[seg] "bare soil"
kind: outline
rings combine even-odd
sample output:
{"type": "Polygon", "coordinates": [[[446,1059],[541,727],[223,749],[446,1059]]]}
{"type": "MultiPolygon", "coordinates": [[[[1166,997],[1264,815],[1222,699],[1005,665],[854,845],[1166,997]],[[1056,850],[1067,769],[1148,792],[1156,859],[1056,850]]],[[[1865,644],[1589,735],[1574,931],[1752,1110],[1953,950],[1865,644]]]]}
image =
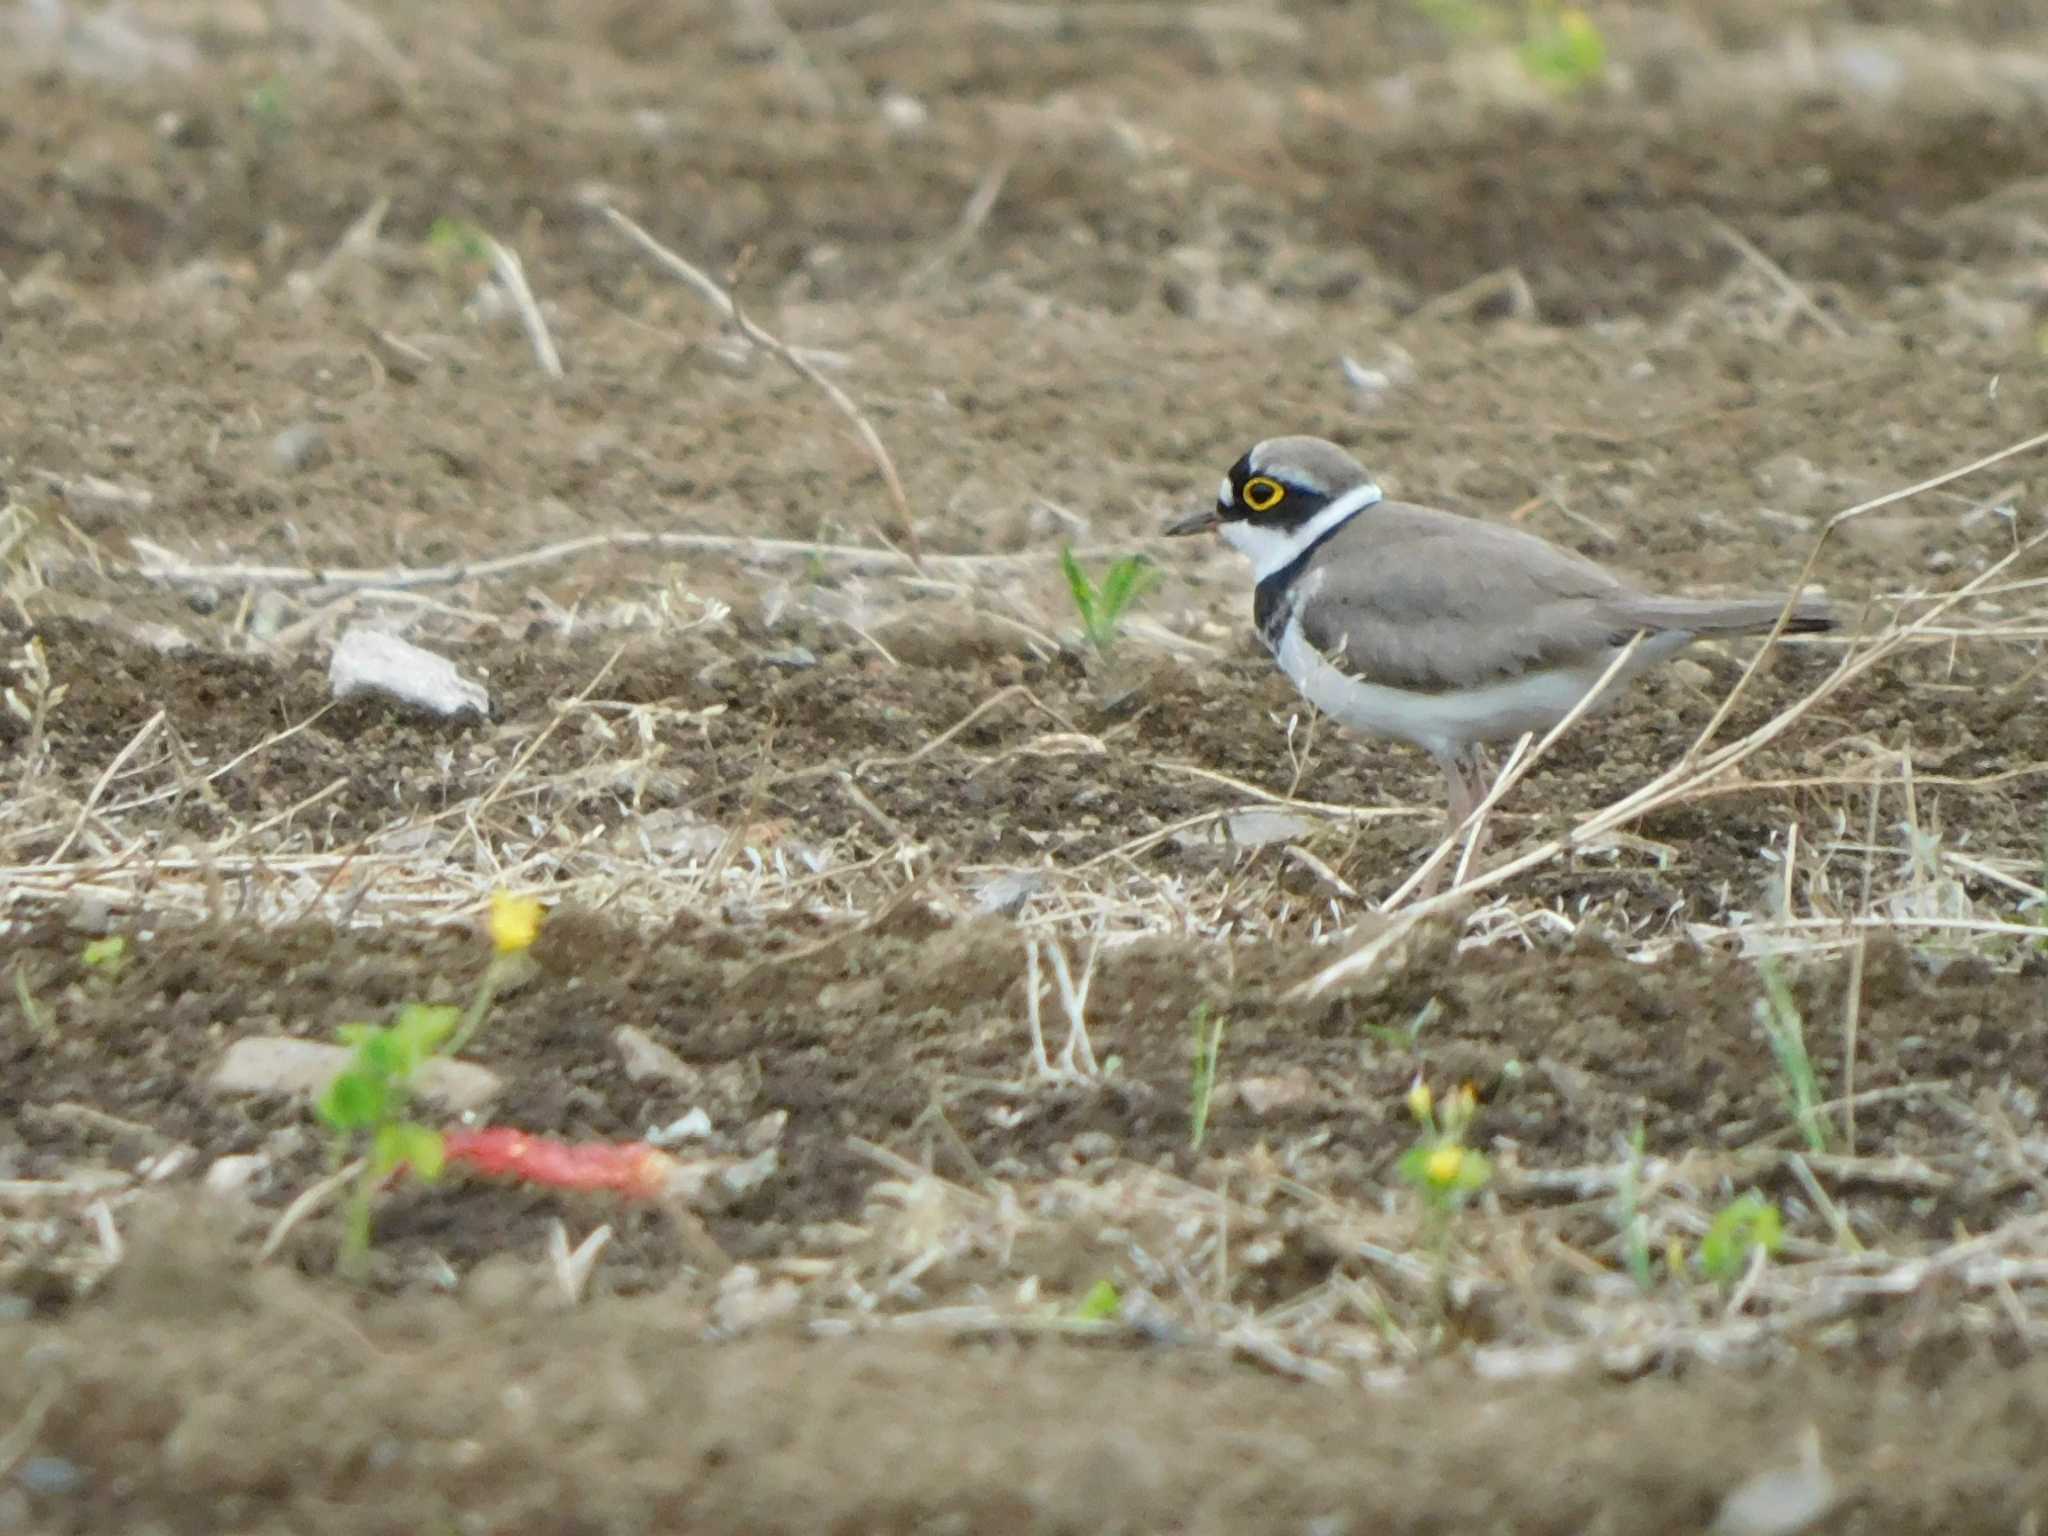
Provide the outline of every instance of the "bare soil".
{"type": "MultiPolygon", "coordinates": [[[[1659,1531],[1706,1529],[1723,1499],[1820,1429],[1840,1531],[2025,1531],[2048,1516],[2041,1297],[2048,739],[2036,552],[1887,663],[1831,691],[1734,776],[1417,928],[1369,981],[1303,994],[1437,839],[1440,783],[1421,755],[1316,728],[1252,639],[1242,566],[1155,536],[1255,439],[1306,430],[1350,443],[1394,493],[1520,524],[1669,590],[1778,592],[1797,581],[1829,515],[2030,436],[2048,420],[2048,36],[2032,6],[1842,4],[1601,10],[1610,77],[1566,98],[1412,6],[471,6],[179,4],[0,21],[0,472],[7,512],[0,882],[0,1530],[1659,1531]],[[499,883],[551,898],[535,962],[469,1053],[504,1080],[488,1118],[540,1135],[629,1141],[704,1109],[707,1157],[775,1153],[771,1178],[693,1210],[450,1180],[384,1195],[371,1287],[340,1283],[331,1204],[263,1244],[333,1157],[304,1099],[211,1087],[227,1045],[467,998],[485,958],[477,917],[499,883]],[[1705,1213],[1753,1185],[1785,1212],[1788,1263],[1928,1262],[1810,1314],[1769,1282],[1681,1334],[1622,1303],[1613,1171],[1634,1137],[1705,1213]],[[1426,1229],[1397,1173],[1415,1078],[1474,1086],[1498,1184],[1457,1237],[1484,1284],[1423,1284],[1426,1229]],[[402,630],[489,687],[490,716],[439,722],[378,698],[328,704],[332,641],[362,619],[402,630]],[[841,414],[620,237],[608,203],[699,264],[859,403],[901,468],[910,526],[841,414]],[[1040,1083],[1026,1065],[1027,945],[1098,954],[1087,1015],[1102,1081],[1040,1083]],[[1757,1009],[1777,949],[1827,1096],[1854,1096],[1853,1137],[1803,1160],[1757,1009]],[[1166,573],[1109,659],[1080,646],[1055,556],[1069,542],[1093,565],[1145,548],[1166,573]],[[453,220],[515,248],[566,365],[553,381],[453,220]],[[547,1255],[554,1227],[612,1229],[580,1306],[558,1300],[547,1255]],[[1190,1018],[1229,1021],[1205,1141],[1191,1145],[1190,1018]],[[1106,1330],[1063,1327],[1102,1280],[1157,1307],[1106,1330]],[[622,1025],[672,1050],[682,1072],[626,1072],[622,1025]],[[1261,804],[1297,818],[1271,843],[1223,829],[1261,804]],[[1980,1235],[2017,1267],[1986,1278],[1961,1262],[1980,1235]]],[[[2048,468],[2026,455],[1840,527],[1810,571],[1852,620],[1850,638],[1774,647],[1720,733],[1737,738],[1811,693],[1850,644],[1986,570],[2035,530],[2048,468]]],[[[1680,759],[1750,654],[1704,650],[1561,742],[1502,809],[1498,846],[1558,834],[1680,759]]],[[[1654,1245],[1697,1243],[1674,1199],[1654,1245]]]]}

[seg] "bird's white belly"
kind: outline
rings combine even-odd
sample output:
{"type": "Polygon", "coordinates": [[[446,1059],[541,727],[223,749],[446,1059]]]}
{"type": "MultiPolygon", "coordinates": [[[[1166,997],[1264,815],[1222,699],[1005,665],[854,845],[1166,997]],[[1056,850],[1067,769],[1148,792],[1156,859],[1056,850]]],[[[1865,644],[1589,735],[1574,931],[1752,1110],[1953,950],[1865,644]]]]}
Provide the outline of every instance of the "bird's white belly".
{"type": "MultiPolygon", "coordinates": [[[[1367,682],[1351,677],[1324,657],[1304,636],[1298,619],[1292,619],[1285,630],[1275,659],[1300,692],[1317,708],[1352,729],[1408,741],[1441,758],[1456,757],[1471,744],[1513,739],[1525,732],[1544,732],[1568,714],[1602,677],[1616,652],[1604,650],[1593,662],[1579,666],[1542,669],[1475,687],[1427,693],[1367,682]]],[[[1615,701],[1630,677],[1688,643],[1690,635],[1666,634],[1648,638],[1594,707],[1603,709],[1615,701]]]]}

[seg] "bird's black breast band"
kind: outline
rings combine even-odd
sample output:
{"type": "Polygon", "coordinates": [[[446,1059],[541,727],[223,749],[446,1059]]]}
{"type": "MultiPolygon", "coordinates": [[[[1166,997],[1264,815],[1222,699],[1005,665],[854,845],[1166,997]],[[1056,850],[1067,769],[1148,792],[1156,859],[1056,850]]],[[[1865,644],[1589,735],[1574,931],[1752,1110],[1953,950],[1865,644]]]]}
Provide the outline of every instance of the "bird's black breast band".
{"type": "Polygon", "coordinates": [[[1324,544],[1352,520],[1347,516],[1321,534],[1285,566],[1259,581],[1255,589],[1254,618],[1257,631],[1269,649],[1277,653],[1294,605],[1290,599],[1293,587],[1308,563],[1324,544]]]}

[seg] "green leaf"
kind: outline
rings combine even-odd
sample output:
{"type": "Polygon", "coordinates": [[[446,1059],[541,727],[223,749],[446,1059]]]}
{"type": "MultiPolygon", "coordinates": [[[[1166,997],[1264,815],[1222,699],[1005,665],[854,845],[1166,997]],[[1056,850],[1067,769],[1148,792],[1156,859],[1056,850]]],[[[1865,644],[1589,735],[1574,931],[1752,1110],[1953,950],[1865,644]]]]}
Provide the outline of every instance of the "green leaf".
{"type": "Polygon", "coordinates": [[[428,1050],[436,1048],[452,1035],[461,1022],[462,1011],[454,1005],[428,1005],[415,1003],[407,1005],[400,1010],[396,1026],[399,1031],[417,1040],[428,1050]]]}
{"type": "Polygon", "coordinates": [[[1096,628],[1096,593],[1093,585],[1078,563],[1070,546],[1063,546],[1061,552],[1061,565],[1075,606],[1085,628],[1092,634],[1096,628]]]}
{"type": "Polygon", "coordinates": [[[386,1085],[377,1077],[351,1071],[339,1074],[331,1081],[317,1103],[318,1114],[333,1128],[343,1131],[368,1129],[383,1118],[389,1097],[386,1085]]]}
{"type": "Polygon", "coordinates": [[[443,1172],[446,1162],[445,1144],[441,1133],[428,1127],[409,1122],[400,1124],[397,1128],[402,1134],[404,1145],[404,1160],[416,1176],[425,1181],[434,1181],[443,1172]]]}
{"type": "Polygon", "coordinates": [[[1123,557],[1111,567],[1104,585],[1104,605],[1112,622],[1120,618],[1127,609],[1162,579],[1159,571],[1142,556],[1123,557]]]}
{"type": "Polygon", "coordinates": [[[379,1029],[363,1038],[357,1048],[359,1070],[385,1080],[403,1077],[407,1069],[404,1043],[389,1029],[379,1029]]]}
{"type": "Polygon", "coordinates": [[[1698,1262],[1704,1275],[1722,1285],[1732,1284],[1747,1267],[1753,1250],[1761,1248],[1768,1254],[1776,1254],[1782,1242],[1782,1221],[1777,1207],[1754,1190],[1731,1202],[1719,1212],[1699,1245],[1698,1262]]]}
{"type": "Polygon", "coordinates": [[[126,955],[126,940],[123,936],[113,935],[86,943],[81,952],[81,961],[89,969],[111,974],[119,971],[126,955]]]}
{"type": "Polygon", "coordinates": [[[1096,1281],[1075,1310],[1075,1318],[1086,1321],[1103,1321],[1112,1320],[1119,1314],[1121,1307],[1121,1297],[1116,1286],[1106,1279],[1096,1281]]]}
{"type": "Polygon", "coordinates": [[[1491,1165],[1482,1153],[1467,1148],[1464,1152],[1458,1177],[1452,1187],[1458,1195],[1468,1195],[1482,1189],[1491,1181],[1491,1165]]]}
{"type": "Polygon", "coordinates": [[[429,251],[444,261],[483,261],[488,259],[487,238],[479,227],[467,220],[443,216],[437,218],[430,227],[426,242],[429,251]]]}
{"type": "Polygon", "coordinates": [[[1564,94],[1576,91],[1600,76],[1607,65],[1605,39],[1590,16],[1578,7],[1566,6],[1535,27],[1520,49],[1522,65],[1532,78],[1564,94]]]}
{"type": "Polygon", "coordinates": [[[453,1006],[410,1004],[402,1008],[391,1032],[398,1044],[397,1075],[407,1079],[454,1034],[461,1021],[461,1011],[453,1006]]]}
{"type": "Polygon", "coordinates": [[[381,1179],[410,1163],[415,1144],[414,1136],[421,1128],[403,1121],[387,1121],[376,1128],[371,1150],[371,1178],[381,1179]]]}

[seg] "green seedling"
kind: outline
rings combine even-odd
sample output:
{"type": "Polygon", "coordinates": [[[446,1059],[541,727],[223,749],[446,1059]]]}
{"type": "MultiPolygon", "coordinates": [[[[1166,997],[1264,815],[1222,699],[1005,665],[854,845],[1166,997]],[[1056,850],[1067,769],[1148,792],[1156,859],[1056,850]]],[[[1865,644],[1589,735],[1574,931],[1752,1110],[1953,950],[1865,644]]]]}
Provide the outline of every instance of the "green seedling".
{"type": "Polygon", "coordinates": [[[337,1163],[362,1147],[367,1149],[349,1200],[339,1268],[346,1277],[359,1280],[367,1274],[372,1200],[377,1187],[402,1167],[427,1180],[438,1177],[445,1159],[441,1134],[408,1118],[407,1110],[419,1069],[446,1046],[463,1022],[461,1009],[415,1003],[403,1006],[391,1026],[353,1024],[342,1027],[339,1038],[355,1051],[350,1065],[332,1080],[316,1105],[321,1118],[336,1132],[337,1163]]]}
{"type": "Polygon", "coordinates": [[[1639,1290],[1647,1292],[1652,1288],[1654,1277],[1647,1233],[1647,1223],[1642,1210],[1642,1174],[1645,1152],[1646,1128],[1639,1121],[1630,1138],[1629,1153],[1617,1182],[1614,1212],[1621,1238],[1625,1265],[1639,1290]]]}
{"type": "Polygon", "coordinates": [[[1562,95],[1572,95],[1597,80],[1606,71],[1607,53],[1605,38],[1591,14],[1582,7],[1555,0],[1414,0],[1415,6],[1450,42],[1514,47],[1517,61],[1530,79],[1562,95]]]}
{"type": "Polygon", "coordinates": [[[1100,1279],[1093,1285],[1075,1309],[1074,1316],[1077,1320],[1088,1322],[1113,1321],[1119,1314],[1122,1302],[1118,1288],[1108,1279],[1100,1279]]]}
{"type": "Polygon", "coordinates": [[[480,227],[466,220],[443,216],[436,219],[430,227],[425,244],[430,258],[445,271],[456,271],[473,266],[487,266],[490,261],[489,239],[480,227]]]}
{"type": "Polygon", "coordinates": [[[92,974],[109,982],[118,978],[125,966],[127,959],[127,941],[123,936],[114,935],[86,942],[80,953],[81,964],[92,974]]]}
{"type": "Polygon", "coordinates": [[[1220,1014],[1211,1019],[1207,1005],[1203,1004],[1195,1009],[1191,1022],[1192,1043],[1191,1116],[1190,1147],[1192,1151],[1199,1151],[1205,1139],[1210,1107],[1216,1084],[1226,1021],[1220,1014]]]}
{"type": "Polygon", "coordinates": [[[1530,5],[1525,34],[1517,55],[1529,77],[1562,95],[1575,94],[1601,77],[1607,64],[1605,39],[1589,13],[1575,6],[1549,3],[1530,5]]]}
{"type": "Polygon", "coordinates": [[[1768,1255],[1774,1255],[1782,1244],[1782,1222],[1777,1206],[1753,1190],[1731,1202],[1718,1213],[1701,1241],[1696,1261],[1702,1274],[1725,1290],[1730,1289],[1748,1268],[1752,1252],[1760,1248],[1768,1255]]]}
{"type": "Polygon", "coordinates": [[[1061,554],[1062,568],[1087,641],[1106,661],[1120,633],[1125,615],[1136,602],[1160,580],[1160,573],[1141,555],[1124,556],[1109,567],[1099,588],[1081,568],[1070,547],[1063,547],[1061,554]]]}
{"type": "Polygon", "coordinates": [[[272,77],[251,90],[245,98],[245,110],[263,137],[275,141],[289,136],[292,126],[288,86],[281,78],[272,77]]]}
{"type": "Polygon", "coordinates": [[[12,971],[13,988],[18,1008],[30,1032],[46,1040],[54,1040],[59,1032],[47,1016],[46,1011],[35,997],[28,980],[24,963],[18,959],[12,971]]]}
{"type": "Polygon", "coordinates": [[[1499,29],[1503,20],[1500,5],[1492,0],[1414,0],[1415,8],[1426,17],[1448,38],[1456,40],[1482,38],[1499,29]]]}
{"type": "MultiPolygon", "coordinates": [[[[372,1202],[376,1188],[402,1168],[428,1181],[438,1177],[447,1161],[448,1145],[440,1132],[412,1120],[407,1113],[419,1072],[435,1056],[452,1056],[480,1030],[499,992],[522,981],[533,965],[528,952],[539,936],[546,914],[541,900],[498,890],[491,895],[487,927],[493,953],[468,1007],[414,1003],[403,1006],[390,1026],[344,1025],[338,1036],[354,1052],[348,1066],[333,1078],[316,1103],[317,1112],[334,1133],[337,1166],[359,1153],[362,1164],[349,1198],[338,1269],[352,1279],[367,1275],[372,1202]]],[[[476,1142],[501,1140],[502,1132],[470,1132],[470,1166],[505,1171],[516,1163],[533,1176],[533,1139],[513,1134],[511,1153],[495,1147],[480,1155],[476,1142]]],[[[580,1187],[589,1187],[587,1159],[582,1167],[580,1187]]],[[[627,1149],[638,1159],[648,1148],[627,1149]]],[[[621,1187],[613,1176],[606,1187],[621,1187]]]]}
{"type": "Polygon", "coordinates": [[[1419,1039],[1426,1028],[1440,1017],[1443,1011],[1440,999],[1432,995],[1404,1026],[1368,1024],[1364,1026],[1366,1032],[1385,1047],[1414,1053],[1419,1049],[1419,1039]]]}
{"type": "Polygon", "coordinates": [[[1755,1014],[1770,1046],[1786,1106],[1810,1152],[1825,1153],[1834,1130],[1821,1106],[1824,1100],[1804,1037],[1803,1021],[1789,987],[1775,962],[1767,957],[1758,964],[1766,995],[1755,1003],[1755,1014]]]}

